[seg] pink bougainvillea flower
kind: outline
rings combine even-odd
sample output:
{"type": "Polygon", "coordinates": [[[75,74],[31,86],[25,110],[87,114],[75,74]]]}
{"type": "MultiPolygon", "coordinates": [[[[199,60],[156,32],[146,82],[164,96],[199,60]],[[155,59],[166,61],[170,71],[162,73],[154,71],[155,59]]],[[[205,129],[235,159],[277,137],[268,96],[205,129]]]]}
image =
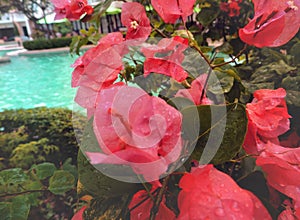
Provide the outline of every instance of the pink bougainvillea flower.
{"type": "Polygon", "coordinates": [[[300,206],[300,148],[286,148],[275,144],[269,141],[266,145],[265,150],[257,157],[256,164],[261,167],[266,174],[267,181],[269,185],[275,189],[291,198],[300,206]]]}
{"type": "Polygon", "coordinates": [[[270,215],[260,201],[250,192],[239,187],[233,179],[224,173],[219,171],[212,166],[214,165],[206,165],[191,169],[191,173],[185,174],[180,181],[179,185],[182,189],[179,194],[178,199],[178,205],[180,212],[178,219],[183,220],[212,219],[216,220],[231,219],[241,219],[245,220],[260,219],[266,220],[271,219],[270,215]]]}
{"type": "Polygon", "coordinates": [[[123,25],[127,27],[127,30],[126,39],[139,39],[146,40],[150,34],[151,32],[150,20],[148,18],[145,11],[144,7],[140,4],[136,2],[127,2],[129,3],[125,3],[122,5],[122,9],[121,20],[123,25]]]}
{"type": "Polygon", "coordinates": [[[111,85],[110,84],[115,81],[119,72],[122,68],[122,64],[120,50],[120,45],[124,40],[122,34],[118,32],[108,34],[100,39],[97,46],[88,50],[84,55],[78,58],[72,66],[75,68],[72,74],[72,87],[85,86],[94,87],[88,81],[94,81],[94,84],[102,84],[101,86],[111,85]]]}
{"type": "Polygon", "coordinates": [[[84,55],[78,58],[72,66],[75,68],[72,74],[72,87],[76,87],[80,86],[77,92],[75,100],[78,104],[85,108],[90,109],[96,107],[96,98],[100,90],[113,84],[118,77],[119,72],[123,69],[122,59],[122,55],[126,52],[126,46],[122,43],[124,40],[122,35],[119,31],[115,33],[111,33],[100,39],[97,46],[88,50],[84,55]]]}
{"type": "Polygon", "coordinates": [[[94,131],[101,149],[103,153],[86,153],[90,159],[92,164],[104,163],[113,164],[123,164],[130,165],[136,173],[141,174],[148,180],[158,180],[160,175],[165,173],[169,164],[177,160],[181,152],[182,147],[181,138],[181,129],[182,117],[179,111],[169,105],[163,100],[157,97],[149,96],[144,90],[119,84],[101,90],[99,94],[98,104],[94,116],[94,131]]]}
{"type": "Polygon", "coordinates": [[[87,14],[90,15],[93,13],[93,9],[92,6],[88,5],[88,4],[87,0],[51,0],[55,8],[55,14],[56,12],[55,20],[66,18],[70,20],[78,20],[83,14],[87,14]]]}
{"type": "Polygon", "coordinates": [[[201,74],[199,77],[194,80],[191,84],[191,88],[189,89],[181,89],[177,92],[175,96],[178,97],[182,97],[187,98],[193,101],[195,105],[209,105],[214,103],[209,99],[207,98],[205,92],[202,100],[200,100],[204,85],[207,78],[207,74],[201,74]]]}
{"type": "Polygon", "coordinates": [[[196,1],[197,0],[167,0],[169,1],[163,0],[151,0],[151,3],[153,7],[154,8],[165,23],[170,23],[174,24],[179,18],[182,18],[185,22],[187,18],[187,17],[193,13],[193,8],[196,1]]]}
{"type": "Polygon", "coordinates": [[[187,49],[188,45],[188,40],[180,37],[174,37],[170,39],[164,38],[156,45],[151,45],[145,46],[141,48],[142,53],[145,55],[146,59],[144,63],[144,76],[148,76],[151,72],[163,74],[171,77],[177,81],[181,82],[187,78],[188,74],[181,65],[184,59],[183,51],[187,49]]]}
{"type": "Polygon", "coordinates": [[[255,15],[253,19],[243,28],[239,30],[239,35],[242,40],[249,45],[253,45],[260,48],[263,47],[277,47],[282,45],[286,43],[298,32],[300,25],[300,0],[289,0],[285,1],[271,0],[252,0],[254,4],[255,15]]]}
{"type": "MultiPolygon", "coordinates": [[[[141,190],[134,195],[128,207],[130,211],[130,219],[133,220],[148,220],[150,217],[150,212],[154,204],[147,191],[143,190],[141,190]]],[[[175,220],[176,218],[175,214],[165,205],[165,196],[163,196],[162,202],[161,202],[155,219],[159,219],[164,220],[168,219],[169,220],[175,220]]],[[[152,187],[150,193],[154,193],[157,188],[158,187],[152,187]]]]}
{"type": "Polygon", "coordinates": [[[83,214],[85,210],[87,207],[88,206],[83,206],[79,211],[75,213],[75,214],[72,218],[71,220],[83,220],[83,214]]]}
{"type": "Polygon", "coordinates": [[[248,154],[257,154],[262,151],[265,145],[263,144],[267,141],[272,141],[275,143],[279,143],[278,139],[277,137],[282,134],[289,130],[290,124],[289,118],[291,117],[288,113],[286,103],[284,99],[286,95],[286,90],[280,88],[276,90],[270,90],[266,89],[258,90],[254,92],[254,98],[252,102],[247,104],[246,108],[248,120],[248,130],[245,139],[244,144],[244,148],[248,154]]]}

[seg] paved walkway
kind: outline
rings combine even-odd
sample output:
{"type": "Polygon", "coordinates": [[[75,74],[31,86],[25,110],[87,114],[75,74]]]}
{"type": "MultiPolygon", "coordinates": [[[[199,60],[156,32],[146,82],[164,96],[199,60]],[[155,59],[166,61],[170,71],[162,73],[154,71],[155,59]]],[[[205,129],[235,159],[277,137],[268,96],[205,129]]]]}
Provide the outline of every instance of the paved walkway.
{"type": "MultiPolygon", "coordinates": [[[[13,47],[7,48],[6,46],[6,49],[3,48],[2,50],[12,50],[14,51],[7,52],[6,55],[9,56],[26,56],[43,54],[60,53],[64,53],[62,52],[68,53],[70,49],[69,47],[55,48],[50,49],[34,50],[27,50],[22,47],[13,47]]],[[[86,45],[81,48],[81,50],[86,50],[95,46],[96,45],[86,45]]]]}
{"type": "MultiPolygon", "coordinates": [[[[42,54],[55,53],[66,52],[68,53],[70,49],[69,47],[64,47],[62,48],[54,48],[50,49],[34,50],[30,50],[22,51],[18,54],[21,55],[33,55],[42,54]]],[[[96,45],[86,45],[81,48],[82,50],[86,50],[95,46],[96,45]]]]}

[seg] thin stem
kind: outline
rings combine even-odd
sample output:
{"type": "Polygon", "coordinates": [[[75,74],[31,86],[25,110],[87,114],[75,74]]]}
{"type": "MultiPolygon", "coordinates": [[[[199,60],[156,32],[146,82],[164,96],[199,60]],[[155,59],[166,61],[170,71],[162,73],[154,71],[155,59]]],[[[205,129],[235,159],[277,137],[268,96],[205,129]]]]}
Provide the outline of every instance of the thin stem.
{"type": "Polygon", "coordinates": [[[245,155],[244,155],[239,158],[230,160],[230,162],[236,163],[241,161],[246,158],[252,156],[248,154],[247,154],[245,155]]]}
{"type": "Polygon", "coordinates": [[[158,29],[151,23],[150,24],[151,26],[154,30],[155,31],[159,34],[164,38],[168,38],[168,36],[158,29]]]}
{"type": "Polygon", "coordinates": [[[188,39],[189,37],[189,43],[190,41],[189,45],[197,51],[208,64],[210,64],[210,61],[209,60],[201,50],[199,47],[194,44],[189,32],[186,26],[185,22],[183,22],[184,27],[187,33],[188,39]]]}
{"type": "MultiPolygon", "coordinates": [[[[146,197],[139,202],[128,211],[130,212],[136,208],[149,199],[150,199],[150,196],[146,197]]],[[[152,198],[153,196],[154,195],[155,195],[159,189],[158,187],[153,193],[153,195],[151,193],[152,198]]]]}
{"type": "Polygon", "coordinates": [[[204,87],[203,85],[202,92],[200,98],[200,105],[202,101],[203,100],[206,89],[208,82],[210,76],[212,72],[212,68],[209,68],[208,74],[206,79],[205,82],[204,87]]]}
{"type": "Polygon", "coordinates": [[[236,58],[232,58],[230,61],[218,64],[211,66],[212,69],[223,66],[229,64],[236,61],[235,60],[235,59],[240,57],[247,48],[248,45],[246,43],[243,48],[235,57],[236,58]]]}
{"type": "Polygon", "coordinates": [[[30,193],[42,192],[46,192],[50,190],[47,189],[43,189],[45,190],[30,190],[19,192],[14,193],[10,193],[0,194],[0,198],[10,197],[14,197],[16,196],[25,194],[30,193]]]}
{"type": "Polygon", "coordinates": [[[155,217],[158,211],[159,211],[159,207],[161,202],[163,198],[163,195],[165,191],[166,187],[171,176],[169,174],[164,180],[163,184],[159,191],[153,206],[150,213],[150,220],[155,220],[155,217]]]}

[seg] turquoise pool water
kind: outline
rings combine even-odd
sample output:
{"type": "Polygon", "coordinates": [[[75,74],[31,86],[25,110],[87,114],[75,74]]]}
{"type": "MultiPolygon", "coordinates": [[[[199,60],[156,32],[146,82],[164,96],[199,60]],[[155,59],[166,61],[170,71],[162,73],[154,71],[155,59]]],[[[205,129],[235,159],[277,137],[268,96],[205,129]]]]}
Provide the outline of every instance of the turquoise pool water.
{"type": "Polygon", "coordinates": [[[70,87],[72,68],[69,66],[75,61],[76,57],[72,57],[67,53],[59,53],[57,54],[41,55],[11,57],[11,63],[0,64],[0,111],[7,109],[15,109],[22,108],[27,109],[41,106],[52,107],[66,107],[71,109],[73,106],[73,101],[76,90],[70,87]]]}

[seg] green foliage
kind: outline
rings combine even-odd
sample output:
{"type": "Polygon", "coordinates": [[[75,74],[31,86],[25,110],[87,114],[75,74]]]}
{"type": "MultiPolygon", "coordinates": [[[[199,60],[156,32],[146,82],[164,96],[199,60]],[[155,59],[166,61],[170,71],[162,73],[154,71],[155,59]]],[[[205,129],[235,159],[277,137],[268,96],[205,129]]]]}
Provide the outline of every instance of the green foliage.
{"type": "Polygon", "coordinates": [[[0,169],[5,167],[8,166],[8,159],[10,156],[12,152],[19,144],[26,143],[28,139],[28,135],[26,134],[25,127],[23,126],[9,133],[4,133],[0,132],[0,154],[2,158],[2,159],[0,162],[0,169]]]}
{"type": "MultiPolygon", "coordinates": [[[[35,153],[41,144],[40,140],[44,138],[48,139],[48,143],[42,142],[42,143],[52,147],[40,148],[38,151],[42,153],[44,150],[44,156],[53,149],[53,153],[45,158],[50,162],[54,162],[57,166],[68,158],[72,158],[72,162],[76,162],[78,149],[78,143],[74,131],[74,127],[80,131],[85,120],[84,117],[78,114],[76,117],[77,120],[71,120],[74,115],[71,110],[56,108],[51,109],[47,108],[34,108],[36,109],[18,110],[8,110],[0,113],[0,128],[2,128],[0,143],[0,151],[4,154],[6,158],[11,156],[12,151],[20,144],[30,143],[29,144],[20,146],[16,152],[31,152],[26,150],[26,147],[30,147],[35,153]],[[56,147],[58,147],[59,151],[55,151],[56,147]]],[[[32,161],[33,164],[36,161],[32,161]]]]}
{"type": "Polygon", "coordinates": [[[55,171],[52,177],[50,178],[49,183],[49,188],[48,188],[52,193],[57,194],[63,194],[73,188],[75,179],[73,175],[70,172],[62,170],[57,170],[59,171],[55,171]]]}
{"type": "Polygon", "coordinates": [[[30,167],[35,163],[39,163],[47,161],[53,161],[55,157],[59,151],[59,147],[52,145],[48,145],[49,140],[45,138],[40,139],[40,140],[18,145],[13,151],[10,159],[9,160],[10,166],[15,167],[20,167],[26,169],[30,167]]]}
{"type": "Polygon", "coordinates": [[[234,158],[241,149],[247,129],[247,120],[245,108],[243,105],[235,103],[224,106],[220,105],[211,105],[191,106],[184,108],[181,110],[183,117],[183,136],[193,144],[195,144],[195,149],[192,155],[192,158],[198,160],[200,159],[200,163],[204,164],[210,162],[214,164],[221,164],[234,158]]]}
{"type": "Polygon", "coordinates": [[[47,49],[64,47],[68,47],[71,43],[72,39],[68,37],[62,37],[64,38],[46,39],[38,39],[31,41],[27,41],[23,42],[23,45],[25,49],[30,50],[36,50],[47,49]]]}
{"type": "Polygon", "coordinates": [[[300,42],[298,39],[298,42],[292,46],[291,50],[290,51],[291,55],[293,55],[293,60],[294,64],[299,66],[300,64],[300,42]]]}
{"type": "Polygon", "coordinates": [[[34,173],[40,180],[43,180],[47,178],[48,177],[52,176],[54,172],[56,169],[55,165],[51,163],[45,162],[46,163],[37,164],[37,165],[35,164],[32,166],[30,171],[34,173]]]}
{"type": "Polygon", "coordinates": [[[113,1],[114,0],[105,0],[100,2],[94,7],[94,11],[92,17],[91,16],[91,21],[97,22],[96,23],[98,27],[99,25],[99,23],[101,19],[101,17],[106,11],[109,7],[113,1]]]}
{"type": "Polygon", "coordinates": [[[24,196],[17,196],[5,202],[0,202],[0,208],[1,218],[7,220],[27,220],[28,218],[29,213],[30,209],[30,204],[28,204],[26,197],[24,200],[24,196]]]}
{"type": "Polygon", "coordinates": [[[76,36],[72,38],[72,41],[70,45],[70,52],[71,54],[74,53],[78,55],[79,55],[80,49],[83,46],[90,43],[96,45],[98,41],[101,37],[102,35],[98,33],[97,29],[93,26],[90,26],[88,30],[89,31],[83,30],[80,31],[81,35],[80,36],[76,36]]]}
{"type": "MultiPolygon", "coordinates": [[[[19,168],[8,169],[0,171],[0,207],[1,219],[17,220],[36,219],[49,219],[41,213],[37,216],[35,216],[35,210],[41,210],[42,207],[53,202],[58,203],[61,197],[62,198],[67,201],[67,193],[71,191],[75,194],[74,183],[76,177],[66,170],[58,169],[51,163],[43,163],[34,165],[28,170],[23,170],[19,168]]],[[[52,203],[47,212],[51,213],[51,207],[55,207],[52,203]]],[[[58,215],[58,213],[54,213],[53,215],[58,215]]],[[[74,199],[71,203],[75,203],[74,199]]],[[[54,217],[50,215],[49,218],[54,217]]],[[[66,206],[67,202],[63,205],[66,206]]],[[[69,215],[64,217],[70,217],[69,215]]]]}
{"type": "Polygon", "coordinates": [[[201,8],[200,12],[197,15],[197,19],[202,25],[207,26],[215,20],[219,15],[220,11],[219,6],[217,1],[211,0],[207,0],[209,1],[202,2],[204,3],[200,6],[201,8]]]}
{"type": "Polygon", "coordinates": [[[53,26],[54,31],[57,32],[61,33],[63,35],[61,36],[66,36],[67,34],[72,32],[72,26],[71,22],[67,21],[67,22],[58,23],[54,23],[53,26]]]}

